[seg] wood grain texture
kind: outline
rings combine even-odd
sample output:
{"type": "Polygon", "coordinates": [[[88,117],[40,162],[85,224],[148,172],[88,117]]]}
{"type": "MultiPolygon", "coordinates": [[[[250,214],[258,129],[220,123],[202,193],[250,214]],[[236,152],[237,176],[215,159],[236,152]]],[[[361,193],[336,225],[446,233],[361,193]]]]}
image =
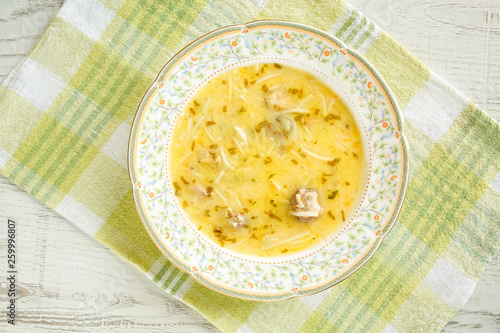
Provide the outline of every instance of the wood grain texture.
{"type": "MultiPolygon", "coordinates": [[[[215,328],[195,311],[166,294],[135,268],[9,181],[0,175],[0,262],[5,264],[6,222],[8,218],[16,220],[19,256],[19,289],[23,292],[18,301],[18,325],[14,327],[7,326],[3,309],[7,301],[4,278],[5,270],[0,268],[0,331],[25,332],[44,332],[65,331],[82,332],[131,330],[135,332],[218,332],[215,328]]],[[[496,0],[467,1],[463,0],[349,0],[351,4],[359,9],[437,73],[493,116],[500,121],[500,2],[496,0]]],[[[63,2],[62,0],[0,0],[0,82],[29,51],[63,2]]],[[[443,333],[474,332],[500,332],[500,252],[494,258],[481,278],[471,298],[443,330],[443,333]]]]}

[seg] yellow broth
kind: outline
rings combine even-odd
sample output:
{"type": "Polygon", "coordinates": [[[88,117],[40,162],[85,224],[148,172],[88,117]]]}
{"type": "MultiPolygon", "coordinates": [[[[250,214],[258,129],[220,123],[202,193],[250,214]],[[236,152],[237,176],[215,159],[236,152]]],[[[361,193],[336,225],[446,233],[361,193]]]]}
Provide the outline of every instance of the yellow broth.
{"type": "Polygon", "coordinates": [[[354,119],[347,107],[337,95],[319,80],[307,72],[281,64],[267,63],[235,68],[222,73],[203,85],[192,97],[175,122],[169,150],[169,177],[175,191],[176,200],[186,216],[204,236],[226,249],[244,254],[265,257],[283,255],[313,247],[336,231],[353,212],[358,202],[363,185],[366,165],[360,134],[354,119]],[[291,215],[290,201],[301,186],[318,192],[318,203],[324,209],[322,215],[311,222],[304,222],[291,215]],[[245,219],[244,226],[233,226],[231,216],[237,213],[245,219]],[[280,102],[274,103],[277,95],[280,102]]]}

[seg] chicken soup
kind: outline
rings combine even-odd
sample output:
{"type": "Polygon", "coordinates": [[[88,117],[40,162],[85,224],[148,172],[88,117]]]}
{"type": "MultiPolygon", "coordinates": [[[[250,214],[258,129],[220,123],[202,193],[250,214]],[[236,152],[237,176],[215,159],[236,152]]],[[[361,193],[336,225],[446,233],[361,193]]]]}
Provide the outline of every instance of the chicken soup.
{"type": "Polygon", "coordinates": [[[198,89],[183,108],[174,125],[169,152],[169,177],[177,202],[184,214],[204,236],[225,249],[244,254],[264,257],[285,255],[313,247],[333,234],[354,212],[364,185],[366,165],[361,137],[353,116],[339,97],[322,82],[307,72],[283,64],[267,63],[234,68],[218,75],[198,89]]]}

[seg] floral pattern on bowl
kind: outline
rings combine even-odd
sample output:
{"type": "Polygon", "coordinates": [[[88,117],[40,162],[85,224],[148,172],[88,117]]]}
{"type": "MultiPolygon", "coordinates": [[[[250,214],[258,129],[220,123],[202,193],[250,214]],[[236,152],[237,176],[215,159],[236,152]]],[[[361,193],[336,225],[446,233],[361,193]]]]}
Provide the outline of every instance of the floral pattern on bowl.
{"type": "Polygon", "coordinates": [[[257,21],[243,25],[221,28],[191,43],[168,62],[141,101],[133,125],[129,147],[129,169],[137,209],[146,229],[160,250],[176,265],[210,288],[229,295],[252,300],[277,300],[319,292],[343,280],[362,266],[376,250],[395,222],[403,202],[409,175],[409,153],[404,134],[402,117],[392,93],[378,72],[360,55],[347,47],[337,38],[314,28],[297,23],[278,21],[257,21]],[[369,168],[364,195],[355,214],[330,241],[310,250],[285,257],[271,258],[254,258],[227,251],[201,237],[177,208],[169,183],[167,159],[169,135],[176,116],[195,89],[219,72],[236,65],[264,61],[295,65],[327,80],[355,114],[367,148],[367,161],[369,168]]]}

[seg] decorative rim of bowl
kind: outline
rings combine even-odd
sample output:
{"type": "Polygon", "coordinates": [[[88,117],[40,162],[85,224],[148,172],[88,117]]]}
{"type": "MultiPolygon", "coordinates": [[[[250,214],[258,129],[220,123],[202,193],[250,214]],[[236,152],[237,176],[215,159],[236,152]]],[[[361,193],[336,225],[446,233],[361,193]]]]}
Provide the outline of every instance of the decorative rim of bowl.
{"type": "Polygon", "coordinates": [[[405,197],[409,174],[409,149],[404,133],[403,118],[393,94],[380,74],[366,59],[334,36],[308,25],[281,20],[259,20],[240,25],[227,26],[210,32],[187,45],[167,62],[142,98],[133,121],[128,148],[128,165],[135,205],[144,226],[157,247],[173,264],[207,287],[230,296],[253,300],[270,301],[314,294],[335,285],[355,272],[371,258],[393,226],[398,217],[405,197]],[[172,195],[166,167],[167,144],[173,123],[193,91],[209,77],[240,63],[273,59],[274,63],[295,61],[306,67],[317,66],[316,71],[325,75],[344,92],[343,100],[368,120],[357,120],[359,129],[367,131],[369,158],[367,168],[372,168],[372,157],[377,172],[369,173],[364,194],[357,211],[336,237],[340,239],[336,244],[333,239],[312,249],[285,257],[262,258],[257,260],[224,249],[215,244],[200,238],[183,216],[172,195]],[[162,199],[164,211],[159,210],[154,202],[162,199]],[[161,173],[151,172],[151,168],[157,168],[161,164],[161,173]],[[351,88],[350,94],[344,91],[344,84],[351,88]],[[157,130],[153,136],[149,130],[153,127],[157,130]],[[325,74],[325,67],[332,70],[325,74]],[[191,78],[198,84],[191,85],[191,78]],[[195,67],[196,75],[190,72],[195,67]],[[370,121],[370,126],[366,126],[365,121],[370,121]],[[390,167],[387,171],[380,166],[390,167]],[[381,203],[383,208],[375,209],[381,203]]]}

